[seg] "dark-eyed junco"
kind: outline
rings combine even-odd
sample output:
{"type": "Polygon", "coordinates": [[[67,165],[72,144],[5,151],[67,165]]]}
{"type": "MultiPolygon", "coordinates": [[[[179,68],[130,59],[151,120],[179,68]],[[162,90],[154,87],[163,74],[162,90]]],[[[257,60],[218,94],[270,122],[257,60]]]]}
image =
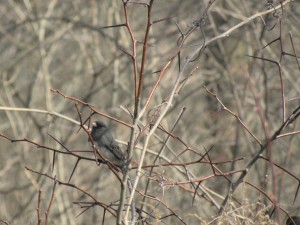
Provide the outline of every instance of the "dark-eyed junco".
{"type": "Polygon", "coordinates": [[[95,145],[102,155],[103,156],[110,162],[117,166],[123,171],[124,171],[126,163],[126,154],[124,154],[116,142],[114,138],[107,127],[104,123],[100,121],[97,121],[93,123],[92,127],[91,136],[95,145]]]}
{"type": "Polygon", "coordinates": [[[292,218],[291,216],[292,220],[289,218],[287,219],[286,224],[287,225],[300,225],[300,217],[296,216],[292,216],[292,218]]]}

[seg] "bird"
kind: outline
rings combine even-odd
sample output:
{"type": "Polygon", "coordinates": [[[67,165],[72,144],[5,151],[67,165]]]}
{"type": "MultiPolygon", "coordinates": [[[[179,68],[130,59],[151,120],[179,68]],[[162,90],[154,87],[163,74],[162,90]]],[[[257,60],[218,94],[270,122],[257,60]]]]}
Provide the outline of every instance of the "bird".
{"type": "Polygon", "coordinates": [[[292,217],[287,219],[286,224],[287,225],[300,225],[300,217],[296,216],[292,216],[292,217]]]}
{"type": "Polygon", "coordinates": [[[101,154],[103,156],[111,163],[121,169],[121,171],[124,171],[126,167],[126,159],[127,157],[125,153],[121,150],[110,131],[106,125],[101,121],[95,121],[92,125],[92,129],[90,134],[93,141],[93,143],[97,148],[101,154]]]}

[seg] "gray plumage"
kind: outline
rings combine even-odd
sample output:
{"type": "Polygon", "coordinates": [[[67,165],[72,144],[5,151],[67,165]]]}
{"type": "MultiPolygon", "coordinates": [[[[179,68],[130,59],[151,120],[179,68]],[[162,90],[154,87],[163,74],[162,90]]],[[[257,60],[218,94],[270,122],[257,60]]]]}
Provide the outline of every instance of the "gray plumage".
{"type": "Polygon", "coordinates": [[[103,156],[107,158],[110,162],[118,166],[123,170],[126,160],[125,154],[123,153],[112,135],[107,127],[104,123],[100,121],[95,121],[97,122],[93,123],[91,134],[94,143],[103,156]]]}

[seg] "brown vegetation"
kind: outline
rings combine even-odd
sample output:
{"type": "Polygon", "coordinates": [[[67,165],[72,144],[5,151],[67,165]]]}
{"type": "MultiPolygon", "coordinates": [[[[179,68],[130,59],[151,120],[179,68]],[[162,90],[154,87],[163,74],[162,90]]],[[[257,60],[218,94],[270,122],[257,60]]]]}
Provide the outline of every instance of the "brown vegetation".
{"type": "Polygon", "coordinates": [[[300,80],[299,46],[300,6],[297,1],[195,0],[79,1],[52,1],[1,1],[0,6],[0,66],[1,70],[0,97],[0,221],[4,224],[285,224],[287,219],[300,213],[299,189],[300,179],[299,169],[300,154],[299,150],[300,80]],[[104,121],[110,128],[122,149],[127,152],[132,162],[123,174],[110,162],[98,160],[99,150],[88,146],[89,128],[94,120],[104,121]]]}

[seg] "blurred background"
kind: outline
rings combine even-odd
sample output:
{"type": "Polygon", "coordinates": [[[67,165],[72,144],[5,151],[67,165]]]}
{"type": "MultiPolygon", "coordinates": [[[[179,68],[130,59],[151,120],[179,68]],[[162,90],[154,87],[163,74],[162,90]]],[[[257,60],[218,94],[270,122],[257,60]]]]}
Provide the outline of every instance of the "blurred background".
{"type": "MultiPolygon", "coordinates": [[[[80,99],[92,105],[99,111],[130,124],[132,119],[128,111],[134,112],[134,79],[132,61],[122,50],[131,52],[132,44],[126,27],[100,28],[125,23],[122,1],[74,1],[9,0],[0,2],[0,133],[13,139],[27,139],[48,147],[63,150],[62,146],[51,138],[49,133],[71,150],[88,150],[87,136],[73,120],[80,121],[73,102],[49,90],[57,89],[66,95],[80,99]]],[[[223,110],[218,101],[205,91],[204,85],[218,96],[224,105],[239,117],[260,142],[265,143],[266,134],[272,135],[282,124],[282,109],[280,73],[277,64],[251,57],[265,58],[281,64],[287,117],[299,106],[300,88],[299,63],[293,55],[300,52],[299,44],[300,8],[298,1],[285,4],[283,13],[280,9],[252,20],[237,28],[227,36],[211,42],[200,56],[188,65],[181,78],[185,85],[175,96],[172,106],[163,120],[161,126],[170,131],[182,108],[186,110],[173,133],[192,149],[201,154],[211,147],[210,158],[213,162],[229,161],[245,156],[244,160],[217,165],[224,172],[242,169],[260,147],[233,115],[223,110]]],[[[53,153],[26,142],[12,143],[0,136],[0,218],[14,224],[34,224],[37,220],[36,211],[38,199],[38,191],[42,189],[41,212],[43,216],[49,203],[54,181],[25,170],[25,166],[42,173],[56,175],[57,179],[67,182],[77,159],[57,154],[53,173],[52,168],[53,153]]],[[[210,1],[156,0],[152,12],[152,21],[169,18],[161,22],[153,24],[151,28],[145,70],[145,75],[141,105],[145,102],[162,68],[176,52],[180,31],[184,33],[201,18],[210,1]]],[[[141,124],[147,124],[156,108],[169,96],[178,73],[179,66],[195,49],[259,12],[263,12],[278,5],[280,1],[259,1],[232,0],[228,1],[215,1],[209,10],[201,27],[193,32],[183,47],[180,60],[176,59],[166,73],[149,105],[147,113],[141,118],[141,124]]],[[[277,198],[279,205],[292,214],[299,214],[299,196],[293,203],[299,182],[279,169],[260,159],[245,178],[268,194],[271,199],[277,198]]],[[[200,224],[214,219],[219,210],[203,197],[196,197],[193,204],[193,194],[176,186],[163,187],[164,180],[151,182],[151,195],[156,196],[167,204],[189,224],[200,224]]],[[[58,185],[51,213],[51,224],[101,224],[104,209],[95,206],[76,218],[83,210],[72,202],[92,200],[73,188],[58,185]]],[[[105,165],[97,166],[95,162],[80,162],[71,181],[79,187],[93,194],[100,201],[109,205],[118,200],[120,188],[117,180],[105,165]]],[[[299,178],[300,143],[299,135],[291,135],[274,142],[270,151],[264,155],[299,178]]],[[[246,185],[241,185],[235,196],[242,204],[235,211],[241,210],[256,225],[265,212],[272,212],[272,204],[260,192],[246,185]]],[[[147,19],[147,7],[128,4],[128,17],[136,39],[143,42],[147,19]]],[[[223,197],[227,194],[229,183],[224,177],[214,177],[203,182],[219,205],[223,197]]],[[[131,129],[96,114],[92,120],[102,120],[109,126],[124,150],[129,139],[131,129]]],[[[177,218],[158,219],[171,212],[161,205],[150,201],[145,204],[146,209],[157,216],[151,223],[159,224],[163,221],[168,224],[181,223],[177,218]]],[[[176,156],[187,148],[175,138],[171,138],[163,156],[178,163],[176,156]]],[[[195,177],[204,177],[213,174],[210,164],[196,164],[188,168],[195,177]]],[[[167,136],[164,132],[158,131],[148,147],[154,153],[158,152],[167,136]]],[[[156,168],[158,174],[165,174],[178,181],[188,179],[175,168],[156,168]]],[[[190,150],[179,156],[182,163],[199,159],[190,150]]],[[[285,132],[299,131],[299,123],[297,119],[285,132]]],[[[81,115],[85,118],[91,113],[87,107],[79,105],[81,115]]],[[[156,154],[147,153],[145,164],[151,164],[156,154]]],[[[137,49],[138,69],[141,61],[142,44],[137,49]]],[[[143,176],[139,187],[141,191],[149,177],[143,176]]],[[[113,224],[114,218],[107,213],[106,224],[113,224]]],[[[140,151],[137,147],[133,158],[138,161],[140,151]]],[[[138,197],[135,202],[139,207],[142,198],[138,197]]],[[[280,215],[278,223],[284,221],[284,215],[280,215]]],[[[143,134],[138,144],[143,145],[143,134]]]]}

